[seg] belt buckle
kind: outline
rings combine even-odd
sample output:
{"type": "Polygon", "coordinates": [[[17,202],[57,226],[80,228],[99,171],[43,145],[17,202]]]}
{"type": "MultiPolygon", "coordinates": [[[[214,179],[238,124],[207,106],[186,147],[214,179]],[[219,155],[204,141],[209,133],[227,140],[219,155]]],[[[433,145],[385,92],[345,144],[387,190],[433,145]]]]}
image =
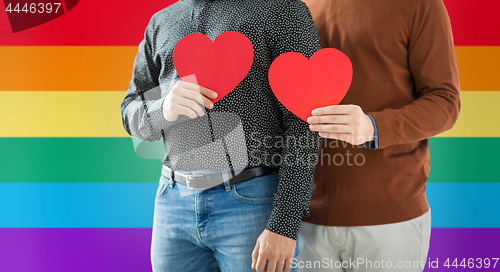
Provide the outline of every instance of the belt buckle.
{"type": "Polygon", "coordinates": [[[193,186],[192,182],[194,179],[198,179],[206,176],[202,174],[190,174],[179,172],[176,173],[179,174],[185,178],[186,182],[186,186],[190,189],[202,189],[194,186],[193,186]]]}

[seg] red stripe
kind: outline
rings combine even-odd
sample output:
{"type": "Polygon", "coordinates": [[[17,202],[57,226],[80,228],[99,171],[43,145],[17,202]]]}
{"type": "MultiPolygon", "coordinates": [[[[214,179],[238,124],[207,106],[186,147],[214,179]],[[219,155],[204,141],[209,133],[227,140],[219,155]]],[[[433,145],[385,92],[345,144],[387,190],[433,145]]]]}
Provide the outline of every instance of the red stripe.
{"type": "Polygon", "coordinates": [[[500,10],[500,0],[443,0],[446,6],[450,17],[454,33],[455,45],[462,46],[500,46],[500,18],[499,14],[500,10]]]}
{"type": "MultiPolygon", "coordinates": [[[[18,33],[13,34],[5,11],[0,11],[0,45],[137,45],[142,39],[144,31],[150,19],[153,14],[177,1],[175,0],[151,1],[131,1],[109,0],[105,1],[93,0],[81,1],[65,15],[47,23],[18,33]]],[[[500,9],[500,0],[443,0],[450,14],[455,40],[455,45],[462,46],[500,46],[500,18],[497,14],[500,9]]]]}
{"type": "MultiPolygon", "coordinates": [[[[87,0],[83,1],[79,1],[77,5],[66,14],[58,18],[44,24],[13,34],[8,19],[5,7],[0,12],[0,46],[12,45],[58,45],[62,46],[69,45],[138,45],[143,38],[145,29],[152,15],[175,2],[177,0],[150,1],[93,0],[87,0]]],[[[0,10],[3,6],[4,5],[0,5],[0,10]]]]}

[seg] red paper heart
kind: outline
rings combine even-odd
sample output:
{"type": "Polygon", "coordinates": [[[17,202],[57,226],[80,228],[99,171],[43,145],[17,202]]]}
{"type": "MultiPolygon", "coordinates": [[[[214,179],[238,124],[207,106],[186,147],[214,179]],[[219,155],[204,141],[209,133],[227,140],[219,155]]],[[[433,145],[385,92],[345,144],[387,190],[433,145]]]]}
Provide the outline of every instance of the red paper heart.
{"type": "Polygon", "coordinates": [[[346,94],[351,84],[353,72],[352,65],[348,57],[339,50],[331,48],[326,48],[316,52],[309,60],[301,54],[294,52],[284,53],[274,60],[269,71],[269,83],[275,95],[282,104],[293,113],[304,121],[310,116],[312,110],[321,107],[332,105],[338,105],[346,94]]]}
{"type": "Polygon", "coordinates": [[[225,32],[221,34],[212,42],[210,38],[203,34],[199,33],[190,34],[182,38],[177,44],[173,53],[173,59],[176,70],[180,77],[191,83],[197,84],[204,87],[212,90],[218,93],[218,97],[211,100],[215,103],[231,92],[245,77],[252,66],[254,54],[252,43],[245,35],[237,32],[225,32]]]}
{"type": "Polygon", "coordinates": [[[79,0],[39,0],[35,1],[19,0],[4,0],[4,3],[12,30],[15,33],[21,31],[43,24],[61,16],[73,9],[78,4],[79,0]]]}

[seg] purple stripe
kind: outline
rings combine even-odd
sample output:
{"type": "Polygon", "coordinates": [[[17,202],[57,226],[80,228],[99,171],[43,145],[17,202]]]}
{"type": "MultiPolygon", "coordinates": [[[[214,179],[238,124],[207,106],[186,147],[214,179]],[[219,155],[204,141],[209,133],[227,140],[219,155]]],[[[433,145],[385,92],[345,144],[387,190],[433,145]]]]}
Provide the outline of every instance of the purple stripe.
{"type": "MultiPolygon", "coordinates": [[[[151,239],[151,228],[109,228],[105,229],[89,228],[85,229],[73,228],[23,229],[0,228],[0,271],[17,272],[107,272],[112,271],[129,272],[142,272],[151,271],[149,252],[151,239]]],[[[431,246],[429,257],[431,261],[439,261],[439,268],[425,268],[427,272],[436,271],[444,271],[477,270],[479,268],[445,267],[444,263],[449,257],[451,266],[454,259],[458,257],[458,264],[463,259],[491,258],[491,267],[487,270],[500,270],[500,260],[497,264],[496,269],[492,268],[494,262],[492,258],[500,258],[500,229],[448,229],[438,228],[432,230],[431,246]]],[[[430,267],[428,262],[425,267],[430,267]]]]}
{"type": "Polygon", "coordinates": [[[496,269],[492,267],[495,262],[494,258],[500,258],[500,228],[433,228],[431,234],[431,240],[428,260],[425,271],[428,272],[449,271],[473,271],[477,270],[496,271],[500,270],[500,259],[496,265],[496,269]],[[451,266],[456,258],[458,266],[464,260],[466,265],[471,257],[473,260],[474,268],[468,268],[451,266]],[[480,266],[478,258],[483,262],[487,257],[491,263],[490,268],[477,268],[480,266]],[[429,260],[435,264],[438,263],[438,268],[429,268],[429,260]],[[449,260],[449,268],[443,265],[449,260]]]}
{"type": "Polygon", "coordinates": [[[139,272],[152,271],[150,263],[151,228],[121,228],[105,229],[89,228],[85,229],[79,228],[51,228],[49,229],[0,229],[0,271],[11,272],[109,272],[117,271],[124,272],[139,272]]]}

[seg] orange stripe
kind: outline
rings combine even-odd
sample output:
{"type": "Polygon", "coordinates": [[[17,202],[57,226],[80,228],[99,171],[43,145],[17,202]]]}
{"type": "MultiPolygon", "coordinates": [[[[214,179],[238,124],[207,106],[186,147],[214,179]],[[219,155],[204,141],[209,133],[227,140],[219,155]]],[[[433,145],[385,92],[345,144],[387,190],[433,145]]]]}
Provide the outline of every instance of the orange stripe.
{"type": "MultiPolygon", "coordinates": [[[[0,90],[48,90],[53,91],[66,90],[73,91],[77,90],[94,91],[107,90],[105,91],[126,90],[131,78],[135,56],[137,52],[137,46],[6,46],[2,46],[0,50],[0,58],[3,62],[0,66],[0,90]]],[[[489,47],[471,46],[457,46],[456,50],[461,80],[461,89],[465,91],[479,91],[500,90],[500,46],[489,47]]]]}
{"type": "Polygon", "coordinates": [[[461,85],[461,89],[465,91],[475,90],[486,91],[493,91],[500,90],[500,46],[455,46],[456,51],[461,85]]]}
{"type": "Polygon", "coordinates": [[[6,46],[0,48],[0,58],[2,62],[0,69],[0,90],[103,90],[127,90],[132,74],[134,60],[137,52],[137,46],[94,46],[90,47],[80,46],[6,46]]]}

